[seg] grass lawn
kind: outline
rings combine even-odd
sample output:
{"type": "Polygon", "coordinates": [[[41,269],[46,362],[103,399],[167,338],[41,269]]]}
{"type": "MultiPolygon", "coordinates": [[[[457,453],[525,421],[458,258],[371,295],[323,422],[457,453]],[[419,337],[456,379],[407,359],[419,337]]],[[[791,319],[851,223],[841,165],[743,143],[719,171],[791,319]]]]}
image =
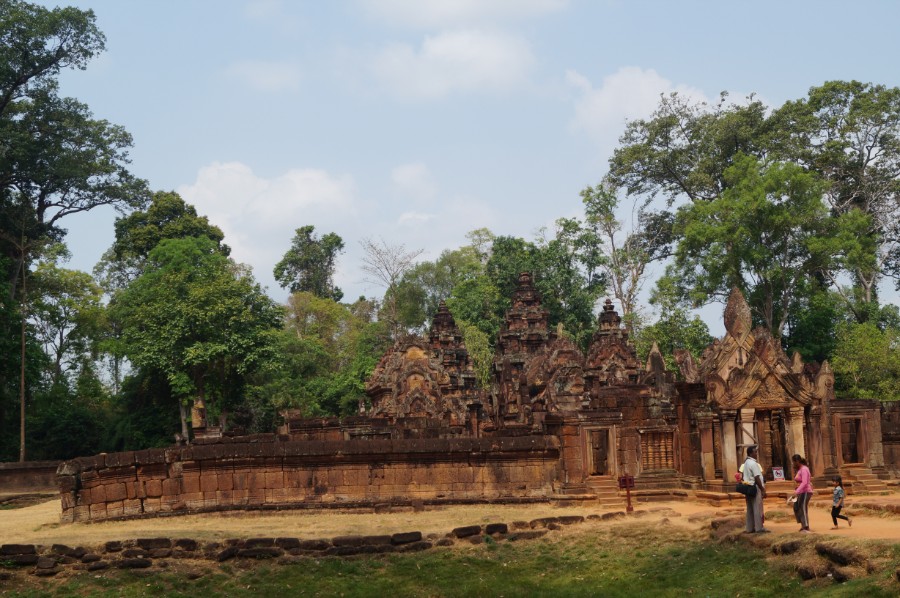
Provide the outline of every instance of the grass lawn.
{"type": "Polygon", "coordinates": [[[330,596],[396,598],[407,596],[763,596],[808,595],[837,596],[897,596],[900,585],[890,577],[900,562],[900,549],[895,545],[881,544],[873,548],[880,560],[877,573],[837,585],[827,578],[803,583],[796,574],[796,560],[773,555],[768,546],[735,540],[734,536],[716,540],[707,531],[669,523],[632,521],[618,525],[573,527],[536,540],[488,542],[477,546],[459,540],[454,547],[433,549],[424,552],[373,557],[333,558],[303,558],[294,563],[230,561],[223,563],[170,560],[168,569],[136,573],[114,570],[93,573],[81,572],[67,577],[43,580],[21,575],[0,584],[0,596],[210,596],[330,596]]]}

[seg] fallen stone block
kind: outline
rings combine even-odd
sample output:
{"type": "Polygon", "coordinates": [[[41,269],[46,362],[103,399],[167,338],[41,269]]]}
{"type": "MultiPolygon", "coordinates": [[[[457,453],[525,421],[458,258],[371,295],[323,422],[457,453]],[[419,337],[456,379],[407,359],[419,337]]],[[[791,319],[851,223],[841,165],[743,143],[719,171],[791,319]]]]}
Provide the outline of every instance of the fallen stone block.
{"type": "Polygon", "coordinates": [[[105,543],[105,552],[120,552],[123,550],[122,543],[119,541],[110,541],[105,543]]]}
{"type": "Polygon", "coordinates": [[[413,532],[408,532],[396,533],[391,536],[391,543],[394,545],[408,544],[409,543],[418,542],[422,540],[422,534],[418,531],[413,532]]]}
{"type": "Polygon", "coordinates": [[[92,562],[87,566],[87,571],[91,572],[92,571],[96,571],[108,569],[110,567],[110,563],[106,561],[98,560],[100,561],[92,562]]]}
{"type": "Polygon", "coordinates": [[[0,556],[17,555],[23,555],[36,554],[36,548],[34,545],[18,544],[5,544],[0,546],[0,556]]]}
{"type": "Polygon", "coordinates": [[[437,546],[445,547],[454,545],[454,541],[450,538],[441,538],[436,541],[435,544],[437,546]]]}
{"type": "Polygon", "coordinates": [[[37,568],[33,573],[35,576],[44,577],[54,576],[59,573],[62,569],[55,566],[51,568],[37,568]]]}
{"type": "Polygon", "coordinates": [[[396,547],[398,552],[414,552],[426,550],[432,548],[432,543],[427,541],[417,541],[409,543],[396,547]]]}
{"type": "Polygon", "coordinates": [[[503,523],[493,523],[485,526],[485,534],[490,535],[501,534],[505,534],[508,532],[508,528],[507,524],[503,523]]]}
{"type": "Polygon", "coordinates": [[[192,539],[179,539],[175,541],[175,546],[180,549],[189,552],[196,551],[198,547],[197,541],[192,539]]]}
{"type": "Polygon", "coordinates": [[[557,517],[548,517],[544,518],[540,518],[536,519],[530,521],[530,528],[542,527],[546,527],[551,524],[558,524],[559,518],[557,517]]]}
{"type": "Polygon", "coordinates": [[[243,546],[247,549],[251,549],[263,547],[275,547],[275,538],[252,538],[244,541],[243,546]]]}
{"type": "Polygon", "coordinates": [[[803,545],[803,541],[795,540],[773,545],[772,548],[773,553],[786,555],[796,553],[803,545]]]}
{"type": "Polygon", "coordinates": [[[172,544],[171,540],[167,538],[145,538],[141,539],[137,539],[136,544],[141,548],[148,551],[161,548],[171,548],[172,544]]]}
{"type": "Polygon", "coordinates": [[[146,558],[150,556],[150,554],[148,551],[141,548],[130,548],[122,550],[122,558],[146,558]]]}
{"type": "Polygon", "coordinates": [[[219,562],[223,562],[233,558],[237,555],[240,550],[237,546],[229,546],[217,553],[215,558],[219,562]]]}
{"type": "Polygon", "coordinates": [[[301,541],[299,547],[301,550],[316,551],[325,551],[333,545],[330,541],[322,539],[315,539],[313,540],[305,540],[301,541]]]}
{"type": "Polygon", "coordinates": [[[289,550],[297,548],[300,548],[300,540],[297,538],[276,538],[275,545],[284,550],[289,550]]]}
{"type": "Polygon", "coordinates": [[[575,524],[584,522],[585,518],[579,515],[572,515],[570,516],[561,516],[558,518],[560,524],[567,525],[575,524]]]}
{"type": "Polygon", "coordinates": [[[479,534],[481,533],[481,525],[471,525],[469,526],[465,526],[454,528],[450,533],[457,538],[464,538],[479,534]]]}
{"type": "Polygon", "coordinates": [[[101,560],[101,558],[98,554],[88,553],[84,555],[80,558],[81,562],[87,564],[97,562],[101,560]]]}
{"type": "Polygon", "coordinates": [[[28,566],[35,565],[37,562],[39,557],[35,554],[16,554],[14,555],[7,555],[0,557],[0,561],[8,565],[17,566],[28,566]]]}
{"type": "Polygon", "coordinates": [[[622,518],[626,517],[626,513],[623,511],[617,511],[611,512],[604,513],[599,516],[601,520],[605,521],[622,518]]]}
{"type": "Polygon", "coordinates": [[[149,555],[151,558],[156,559],[168,558],[172,556],[172,550],[168,548],[157,548],[149,551],[149,555]]]}
{"type": "Polygon", "coordinates": [[[248,548],[240,549],[236,556],[240,558],[261,559],[268,559],[283,556],[284,552],[279,548],[272,546],[264,546],[262,547],[248,548]]]}
{"type": "Polygon", "coordinates": [[[851,575],[847,570],[835,567],[831,572],[832,579],[836,583],[843,583],[851,579],[851,575]]]}

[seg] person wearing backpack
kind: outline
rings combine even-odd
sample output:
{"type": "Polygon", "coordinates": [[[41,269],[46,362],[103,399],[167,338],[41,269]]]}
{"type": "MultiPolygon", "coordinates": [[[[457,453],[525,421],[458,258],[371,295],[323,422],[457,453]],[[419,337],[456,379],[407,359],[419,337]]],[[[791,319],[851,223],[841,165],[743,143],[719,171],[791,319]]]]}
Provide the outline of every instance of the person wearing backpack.
{"type": "Polygon", "coordinates": [[[766,533],[770,531],[764,527],[763,518],[763,500],[766,496],[765,485],[761,467],[757,461],[758,447],[754,445],[747,448],[747,456],[742,469],[742,484],[755,485],[757,490],[754,496],[745,495],[746,505],[746,524],[745,533],[766,533]]]}

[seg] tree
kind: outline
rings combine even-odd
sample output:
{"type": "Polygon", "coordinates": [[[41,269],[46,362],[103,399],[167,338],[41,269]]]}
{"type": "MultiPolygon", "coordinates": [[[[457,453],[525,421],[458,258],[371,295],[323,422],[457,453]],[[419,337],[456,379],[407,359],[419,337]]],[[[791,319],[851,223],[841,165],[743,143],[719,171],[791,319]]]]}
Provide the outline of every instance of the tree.
{"type": "Polygon", "coordinates": [[[291,247],[274,268],[274,277],[283,288],[288,288],[291,293],[308,292],[320,297],[333,299],[339,302],[344,293],[335,285],[333,280],[337,256],[344,250],[344,242],[336,233],[328,233],[319,238],[314,235],[314,226],[308,225],[296,230],[291,247]]]}
{"type": "Polygon", "coordinates": [[[205,408],[208,400],[213,411],[224,411],[241,391],[247,375],[274,359],[272,336],[280,326],[280,311],[264,293],[246,269],[232,262],[220,253],[216,243],[204,237],[189,237],[181,239],[165,239],[150,252],[143,274],[119,294],[115,309],[124,326],[123,340],[127,357],[136,367],[162,373],[179,401],[183,435],[188,438],[186,400],[192,396],[196,408],[205,408]]]}
{"type": "Polygon", "coordinates": [[[582,241],[592,260],[606,276],[612,287],[613,296],[621,303],[623,319],[629,327],[637,309],[637,298],[646,279],[646,268],[652,261],[668,257],[667,247],[671,241],[672,220],[666,212],[655,214],[647,209],[647,201],[640,208],[635,204],[637,228],[623,235],[623,225],[615,213],[620,205],[616,191],[608,181],[593,187],[587,187],[580,193],[584,204],[587,233],[582,241]]]}
{"type": "Polygon", "coordinates": [[[844,323],[838,327],[837,344],[832,364],[836,378],[836,391],[840,396],[887,401],[900,401],[900,329],[893,327],[879,328],[873,321],[863,323],[844,323]]]}
{"type": "Polygon", "coordinates": [[[677,211],[674,231],[680,237],[675,262],[677,271],[686,284],[695,303],[703,303],[711,296],[725,297],[735,285],[744,291],[752,310],[777,339],[781,338],[800,283],[820,267],[819,257],[813,250],[818,240],[828,234],[825,225],[827,210],[821,200],[822,184],[818,178],[794,164],[774,164],[766,168],[753,157],[739,155],[725,173],[726,188],[719,197],[710,201],[687,204],[677,211]]]}
{"type": "Polygon", "coordinates": [[[367,237],[360,242],[364,252],[362,270],[368,274],[367,282],[385,287],[384,304],[389,329],[393,338],[397,338],[402,329],[397,292],[397,287],[405,273],[413,267],[416,259],[424,251],[420,249],[408,251],[403,244],[389,244],[382,238],[378,243],[367,237]]]}
{"type": "Polygon", "coordinates": [[[702,353],[714,340],[704,322],[697,315],[691,316],[688,307],[681,298],[684,294],[677,289],[677,280],[669,276],[664,276],[658,282],[650,298],[650,303],[656,307],[659,314],[658,319],[653,324],[637,328],[633,338],[640,359],[646,360],[655,342],[666,361],[667,370],[679,372],[674,356],[675,349],[687,349],[697,361],[701,357],[702,353]]]}
{"type": "Polygon", "coordinates": [[[88,273],[61,268],[53,262],[44,262],[38,265],[34,275],[35,299],[31,307],[31,312],[37,336],[50,358],[52,369],[49,373],[52,384],[66,383],[66,374],[75,373],[89,362],[104,325],[105,311],[101,303],[102,291],[88,273]]]}
{"type": "Polygon", "coordinates": [[[843,254],[823,273],[860,322],[865,320],[865,304],[876,301],[877,284],[886,273],[900,280],[900,89],[853,81],[828,81],[821,86],[810,88],[807,98],[787,103],[773,114],[772,119],[791,132],[798,162],[820,174],[827,184],[824,196],[836,217],[854,218],[854,212],[867,217],[854,219],[864,228],[858,235],[860,242],[856,251],[843,254]],[[841,271],[849,273],[858,292],[846,292],[838,280],[841,271]]]}
{"type": "Polygon", "coordinates": [[[125,130],[102,120],[95,120],[87,107],[73,99],[58,97],[55,78],[63,68],[84,68],[88,60],[104,48],[104,39],[94,22],[94,13],[71,8],[50,10],[15,0],[3,0],[0,4],[0,249],[6,257],[8,292],[20,302],[20,352],[21,356],[20,385],[21,427],[20,459],[25,460],[25,376],[27,297],[25,286],[30,264],[40,249],[51,241],[60,241],[66,232],[59,225],[60,220],[68,215],[108,205],[123,209],[141,205],[146,200],[145,183],[127,170],[131,138],[125,130]]]}

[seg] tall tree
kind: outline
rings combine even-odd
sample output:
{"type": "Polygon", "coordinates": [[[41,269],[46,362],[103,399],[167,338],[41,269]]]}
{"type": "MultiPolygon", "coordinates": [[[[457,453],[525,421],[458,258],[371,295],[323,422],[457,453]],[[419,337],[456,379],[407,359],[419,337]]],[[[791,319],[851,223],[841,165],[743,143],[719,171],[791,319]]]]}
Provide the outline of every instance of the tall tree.
{"type": "Polygon", "coordinates": [[[338,302],[343,296],[342,290],[335,286],[333,281],[337,256],[344,250],[344,242],[336,233],[328,233],[318,238],[314,233],[314,226],[308,225],[296,230],[290,248],[274,268],[274,277],[283,288],[288,288],[291,293],[308,292],[320,297],[333,299],[338,302]]]}
{"type": "Polygon", "coordinates": [[[695,303],[703,303],[711,296],[725,297],[735,285],[744,291],[757,319],[763,322],[777,339],[781,337],[800,284],[819,268],[818,255],[813,251],[817,240],[829,233],[825,223],[827,209],[821,200],[822,181],[795,164],[775,164],[765,168],[754,157],[739,155],[725,173],[728,186],[719,197],[711,201],[688,204],[678,209],[674,230],[680,237],[675,263],[678,272],[689,288],[695,303]]]}
{"type": "Polygon", "coordinates": [[[878,283],[886,274],[900,280],[900,89],[855,81],[830,81],[809,90],[808,97],[785,104],[774,113],[771,120],[792,133],[791,142],[792,157],[820,175],[827,183],[824,196],[836,216],[853,219],[858,225],[856,250],[840,254],[829,268],[823,268],[822,273],[840,295],[860,323],[868,317],[865,305],[875,302],[878,283]],[[839,280],[842,270],[850,275],[856,292],[845,290],[839,280]]]}
{"type": "Polygon", "coordinates": [[[83,68],[92,56],[104,49],[104,38],[95,24],[93,12],[69,8],[52,10],[16,0],[0,1],[0,251],[9,258],[6,274],[10,296],[18,298],[21,306],[21,362],[20,376],[21,436],[20,459],[25,459],[25,374],[27,295],[24,287],[30,265],[38,250],[50,241],[59,240],[66,234],[58,222],[68,215],[108,205],[123,209],[141,205],[146,200],[145,183],[128,172],[131,137],[120,127],[93,118],[87,106],[73,99],[58,97],[56,77],[63,68],[83,68]]]}
{"type": "Polygon", "coordinates": [[[124,326],[123,339],[127,357],[136,367],[162,373],[179,401],[183,435],[188,438],[186,402],[192,399],[198,408],[205,407],[208,400],[213,410],[225,411],[223,401],[241,390],[246,375],[274,358],[272,336],[280,326],[280,312],[247,271],[221,254],[216,243],[204,237],[190,237],[181,239],[165,239],[150,252],[143,274],[119,294],[115,308],[124,326]]]}

